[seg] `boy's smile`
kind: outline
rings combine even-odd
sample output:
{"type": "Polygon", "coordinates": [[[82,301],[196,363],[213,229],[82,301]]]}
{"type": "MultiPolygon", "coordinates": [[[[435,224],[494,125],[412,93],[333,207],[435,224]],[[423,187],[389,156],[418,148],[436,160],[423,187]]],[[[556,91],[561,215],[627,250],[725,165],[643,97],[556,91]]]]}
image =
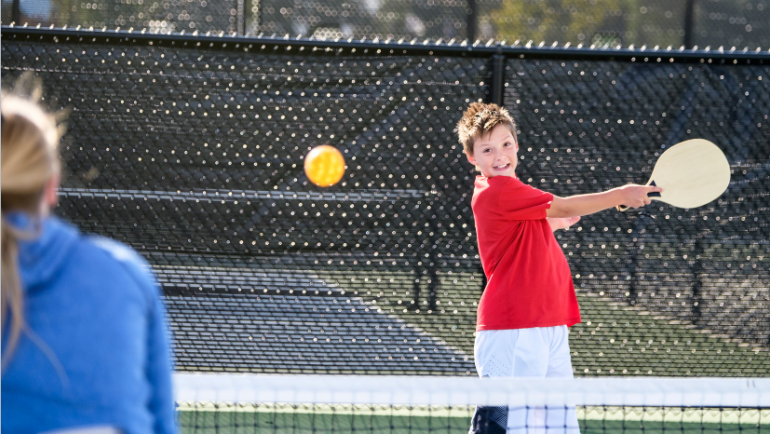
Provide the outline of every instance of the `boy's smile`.
{"type": "Polygon", "coordinates": [[[515,177],[515,171],[517,164],[517,159],[518,145],[511,132],[507,126],[502,124],[496,126],[487,134],[480,137],[474,141],[473,150],[472,154],[465,152],[469,162],[477,166],[483,175],[489,178],[496,176],[506,176],[515,177]]]}

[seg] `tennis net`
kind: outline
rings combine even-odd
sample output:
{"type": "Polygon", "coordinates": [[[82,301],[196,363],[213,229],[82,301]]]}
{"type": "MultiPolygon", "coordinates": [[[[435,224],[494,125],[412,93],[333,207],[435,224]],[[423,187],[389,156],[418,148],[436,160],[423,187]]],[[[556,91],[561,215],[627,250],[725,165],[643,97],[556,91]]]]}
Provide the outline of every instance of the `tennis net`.
{"type": "Polygon", "coordinates": [[[770,433],[770,379],[677,378],[509,379],[438,377],[332,376],[177,373],[175,377],[178,416],[183,433],[466,433],[473,424],[474,432],[493,433],[548,434],[627,433],[770,433]]]}

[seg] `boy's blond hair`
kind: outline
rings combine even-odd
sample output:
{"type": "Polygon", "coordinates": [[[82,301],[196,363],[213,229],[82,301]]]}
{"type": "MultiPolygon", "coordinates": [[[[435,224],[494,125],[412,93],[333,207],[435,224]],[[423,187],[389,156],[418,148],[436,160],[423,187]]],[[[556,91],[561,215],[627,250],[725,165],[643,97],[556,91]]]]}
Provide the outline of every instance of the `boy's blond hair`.
{"type": "Polygon", "coordinates": [[[458,138],[463,147],[465,152],[471,154],[473,153],[473,146],[476,139],[488,133],[498,125],[505,125],[510,131],[517,143],[516,125],[514,119],[506,109],[493,103],[486,104],[478,102],[473,102],[464,113],[462,118],[457,125],[458,138]]]}

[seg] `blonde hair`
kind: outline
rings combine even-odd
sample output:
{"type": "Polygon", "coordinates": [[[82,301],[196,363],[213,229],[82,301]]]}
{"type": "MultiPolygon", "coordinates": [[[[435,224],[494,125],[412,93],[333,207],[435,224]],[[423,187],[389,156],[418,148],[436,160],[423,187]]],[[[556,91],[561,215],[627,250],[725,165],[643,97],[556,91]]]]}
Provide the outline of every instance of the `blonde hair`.
{"type": "Polygon", "coordinates": [[[14,227],[6,220],[8,211],[21,211],[33,215],[38,215],[45,186],[60,169],[57,149],[62,130],[57,126],[56,116],[45,111],[37,102],[43,93],[40,84],[31,74],[25,74],[16,83],[15,89],[9,92],[3,91],[0,97],[1,131],[0,194],[1,228],[1,295],[0,316],[2,320],[2,336],[8,335],[8,344],[2,361],[3,367],[14,349],[24,328],[23,297],[18,267],[18,242],[20,238],[28,238],[29,234],[14,227]],[[10,313],[10,331],[5,325],[10,313]]]}
{"type": "Polygon", "coordinates": [[[510,131],[514,139],[518,143],[516,131],[516,125],[514,119],[506,109],[495,104],[491,103],[487,104],[478,102],[473,102],[464,113],[462,118],[457,125],[457,130],[459,141],[462,145],[465,152],[471,154],[473,153],[473,146],[476,139],[490,132],[498,125],[505,125],[510,131]]]}

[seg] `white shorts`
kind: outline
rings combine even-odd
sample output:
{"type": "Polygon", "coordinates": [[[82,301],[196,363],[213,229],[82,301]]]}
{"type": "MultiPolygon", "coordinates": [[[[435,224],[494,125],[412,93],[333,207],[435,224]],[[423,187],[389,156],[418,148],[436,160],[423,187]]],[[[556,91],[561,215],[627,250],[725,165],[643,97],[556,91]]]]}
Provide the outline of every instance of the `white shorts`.
{"type": "MultiPolygon", "coordinates": [[[[479,331],[476,335],[474,351],[476,368],[480,377],[573,378],[567,326],[554,327],[479,331]]],[[[478,407],[474,416],[470,433],[475,434],[579,434],[579,430],[575,408],[571,407],[548,408],[544,407],[478,407]]]]}

